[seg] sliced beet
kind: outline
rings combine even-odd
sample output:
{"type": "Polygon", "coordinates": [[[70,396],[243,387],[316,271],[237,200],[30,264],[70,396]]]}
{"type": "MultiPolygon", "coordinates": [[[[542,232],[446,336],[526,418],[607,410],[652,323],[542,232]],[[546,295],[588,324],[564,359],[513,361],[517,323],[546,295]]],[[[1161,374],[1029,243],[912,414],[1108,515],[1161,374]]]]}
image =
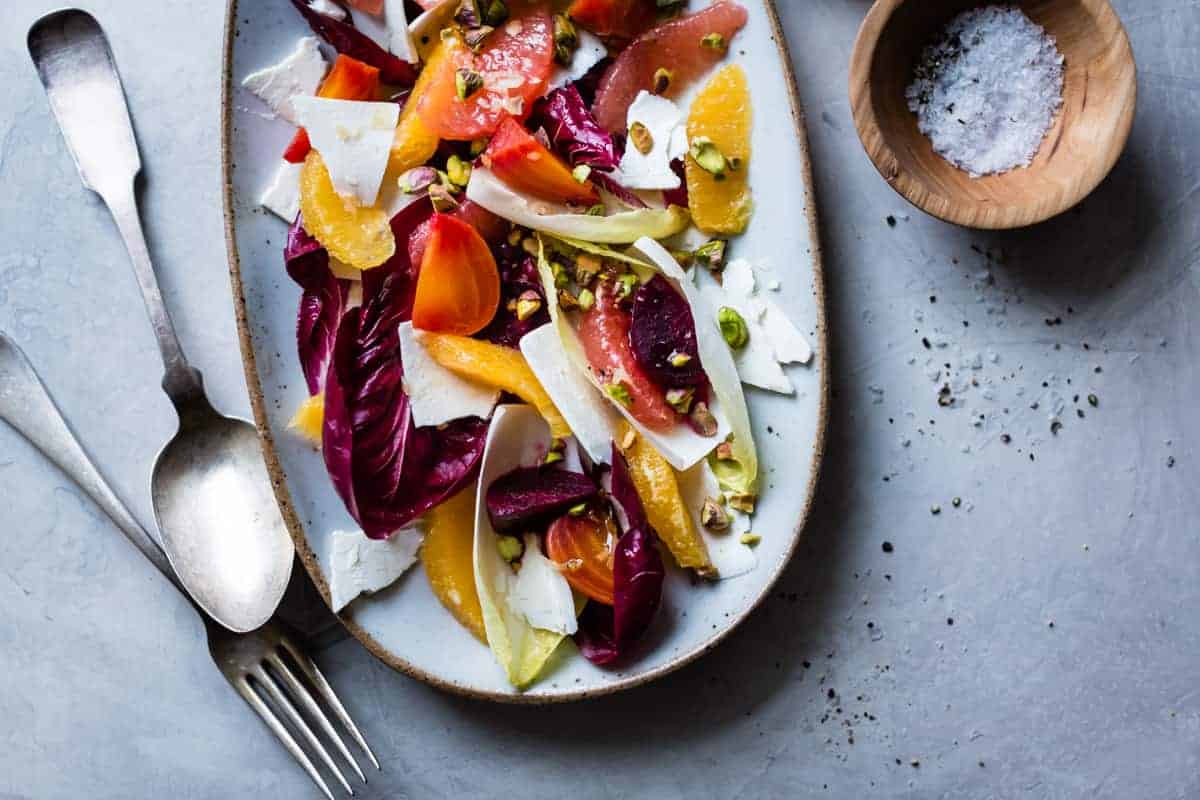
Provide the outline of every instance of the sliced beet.
{"type": "Polygon", "coordinates": [[[571,508],[596,496],[598,492],[597,486],[588,475],[550,467],[516,468],[498,478],[488,487],[485,499],[488,513],[495,531],[506,532],[538,522],[547,521],[571,508]]]}
{"type": "Polygon", "coordinates": [[[634,296],[629,337],[632,351],[641,368],[663,388],[681,388],[700,385],[707,381],[698,353],[694,321],[687,300],[661,275],[657,275],[648,282],[639,287],[634,296]],[[687,362],[677,367],[671,363],[673,358],[680,355],[689,356],[687,362]]]}

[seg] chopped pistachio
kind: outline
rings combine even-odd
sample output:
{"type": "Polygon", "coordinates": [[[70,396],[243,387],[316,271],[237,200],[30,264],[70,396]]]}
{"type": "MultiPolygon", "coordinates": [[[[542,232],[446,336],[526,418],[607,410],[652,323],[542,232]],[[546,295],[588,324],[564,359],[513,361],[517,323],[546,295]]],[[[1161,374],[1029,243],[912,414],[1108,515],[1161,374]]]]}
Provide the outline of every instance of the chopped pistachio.
{"type": "Polygon", "coordinates": [[[631,272],[620,274],[616,281],[616,289],[617,299],[622,300],[631,297],[639,283],[637,275],[631,272]]]}
{"type": "Polygon", "coordinates": [[[438,174],[436,169],[426,166],[422,166],[408,170],[399,177],[398,186],[404,193],[413,194],[425,191],[438,179],[438,174]]]}
{"type": "Polygon", "coordinates": [[[566,443],[564,439],[559,437],[556,437],[551,439],[548,449],[551,451],[562,452],[566,450],[566,443]]]}
{"type": "Polygon", "coordinates": [[[557,293],[558,302],[561,309],[570,311],[579,307],[579,302],[578,298],[566,289],[559,289],[557,293]]]}
{"type": "Polygon", "coordinates": [[[668,360],[671,366],[678,368],[684,367],[692,360],[692,356],[689,354],[677,351],[675,351],[670,354],[668,360]]]}
{"type": "Polygon", "coordinates": [[[488,5],[485,14],[485,20],[489,25],[498,26],[506,21],[509,17],[509,9],[503,0],[492,0],[488,5]]]}
{"type": "Polygon", "coordinates": [[[456,92],[459,99],[465,100],[484,87],[484,79],[480,73],[470,68],[463,67],[456,70],[455,75],[455,80],[456,92]]]}
{"type": "Polygon", "coordinates": [[[476,28],[482,24],[482,12],[478,0],[461,0],[453,17],[454,21],[465,28],[476,28]]]}
{"type": "Polygon", "coordinates": [[[679,265],[685,269],[690,268],[694,259],[693,253],[683,250],[676,250],[674,249],[669,252],[679,265]]]}
{"type": "Polygon", "coordinates": [[[523,553],[523,544],[516,536],[501,536],[497,538],[497,548],[501,556],[505,561],[510,563],[519,559],[523,553]]]}
{"type": "Polygon", "coordinates": [[[573,168],[572,173],[573,178],[579,183],[586,183],[590,176],[592,170],[591,167],[585,164],[580,164],[573,168]]]}
{"type": "Polygon", "coordinates": [[[749,493],[731,493],[728,497],[728,502],[730,507],[747,514],[753,514],[755,510],[755,506],[757,498],[756,495],[749,493]]]}
{"type": "Polygon", "coordinates": [[[561,565],[561,570],[568,572],[575,572],[579,570],[584,566],[584,562],[582,558],[576,557],[568,560],[561,565]]]}
{"type": "Polygon", "coordinates": [[[595,204],[587,209],[586,214],[590,216],[597,216],[602,217],[606,215],[606,207],[602,204],[595,204]]]}
{"type": "Polygon", "coordinates": [[[472,51],[477,52],[480,50],[490,35],[494,32],[495,28],[489,25],[484,25],[479,27],[470,29],[464,32],[463,37],[463,41],[472,51]]]}
{"type": "Polygon", "coordinates": [[[595,301],[595,297],[593,293],[590,289],[584,288],[580,292],[577,298],[577,303],[580,309],[584,311],[590,310],[594,305],[595,301]]]}
{"type": "Polygon", "coordinates": [[[554,451],[552,450],[547,452],[543,460],[543,465],[549,465],[563,461],[565,457],[563,453],[559,451],[554,451]]]}
{"type": "Polygon", "coordinates": [[[723,35],[714,32],[708,34],[701,39],[701,45],[706,48],[721,51],[726,50],[726,41],[723,35]]]}
{"type": "Polygon", "coordinates": [[[697,262],[703,265],[711,271],[718,272],[723,268],[727,242],[720,239],[713,239],[696,249],[694,256],[697,262]]]}
{"type": "Polygon", "coordinates": [[[575,263],[575,275],[576,283],[582,286],[589,285],[601,271],[603,264],[599,257],[591,254],[581,252],[576,256],[575,263]]]}
{"type": "Polygon", "coordinates": [[[725,156],[709,137],[700,136],[692,139],[689,148],[689,153],[691,157],[701,168],[710,173],[718,180],[723,179],[728,166],[725,156]]]}
{"type": "Polygon", "coordinates": [[[666,392],[665,397],[667,402],[673,409],[682,414],[687,414],[691,407],[695,393],[694,388],[672,388],[666,392]]]}
{"type": "Polygon", "coordinates": [[[542,300],[537,291],[531,289],[526,291],[521,294],[516,303],[516,315],[519,321],[526,321],[535,314],[542,308],[542,300]]]}
{"type": "Polygon", "coordinates": [[[565,267],[559,261],[551,261],[551,268],[554,280],[555,288],[562,289],[566,288],[570,281],[570,277],[565,267]]]}
{"type": "Polygon", "coordinates": [[[711,497],[706,497],[701,510],[701,524],[710,531],[719,532],[727,530],[731,523],[729,515],[718,501],[711,497]]]}
{"type": "Polygon", "coordinates": [[[653,150],[654,144],[653,137],[646,125],[639,121],[635,121],[630,125],[628,130],[629,140],[640,153],[644,154],[648,154],[653,150]]]}
{"type": "Polygon", "coordinates": [[[525,237],[521,242],[522,250],[528,254],[528,255],[537,256],[539,252],[538,241],[532,237],[525,237]]]}
{"type": "Polygon", "coordinates": [[[564,66],[570,64],[579,43],[578,36],[574,25],[566,14],[555,14],[554,19],[554,32],[555,60],[564,66]]]}
{"type": "Polygon", "coordinates": [[[444,185],[440,183],[436,183],[429,186],[428,190],[431,203],[437,212],[442,213],[451,211],[458,207],[458,202],[453,196],[450,190],[444,185]]]}
{"type": "Polygon", "coordinates": [[[439,34],[440,40],[448,46],[454,46],[458,37],[456,29],[452,27],[444,27],[439,34]]]}
{"type": "Polygon", "coordinates": [[[631,407],[633,402],[632,397],[627,387],[622,383],[618,382],[604,385],[605,393],[612,399],[626,408],[631,407]]]}
{"type": "Polygon", "coordinates": [[[456,155],[451,155],[447,161],[446,173],[449,181],[457,187],[465,188],[470,179],[472,168],[470,162],[465,161],[456,155]]]}
{"type": "Polygon", "coordinates": [[[662,95],[670,89],[674,76],[673,71],[665,68],[659,68],[654,74],[652,84],[652,90],[654,94],[662,95]]]}
{"type": "Polygon", "coordinates": [[[489,140],[485,138],[471,140],[469,150],[471,157],[477,157],[482,154],[489,144],[489,140]]]}
{"type": "Polygon", "coordinates": [[[507,243],[511,246],[516,246],[521,243],[523,236],[522,230],[518,227],[513,227],[510,231],[507,237],[507,243]]]}
{"type": "Polygon", "coordinates": [[[696,402],[693,406],[688,416],[693,428],[701,435],[707,437],[715,436],[719,427],[717,421],[709,409],[707,403],[703,402],[696,402]]]}
{"type": "Polygon", "coordinates": [[[715,450],[715,457],[720,461],[732,461],[736,459],[731,442],[727,441],[719,444],[715,450]]]}
{"type": "Polygon", "coordinates": [[[739,540],[742,544],[750,547],[754,547],[761,541],[761,537],[759,535],[748,532],[742,534],[739,540]]]}
{"type": "Polygon", "coordinates": [[[741,157],[727,157],[727,162],[728,168],[732,171],[739,171],[742,167],[743,162],[741,157]]]}
{"type": "Polygon", "coordinates": [[[718,323],[724,339],[731,349],[739,350],[745,347],[749,341],[749,332],[748,327],[744,319],[735,309],[725,306],[718,309],[718,323]]]}
{"type": "Polygon", "coordinates": [[[629,450],[635,443],[637,439],[637,432],[631,427],[626,430],[626,431],[622,438],[620,445],[622,450],[629,450]]]}
{"type": "Polygon", "coordinates": [[[572,516],[581,516],[588,511],[588,504],[584,502],[576,505],[568,509],[568,514],[572,516]]]}

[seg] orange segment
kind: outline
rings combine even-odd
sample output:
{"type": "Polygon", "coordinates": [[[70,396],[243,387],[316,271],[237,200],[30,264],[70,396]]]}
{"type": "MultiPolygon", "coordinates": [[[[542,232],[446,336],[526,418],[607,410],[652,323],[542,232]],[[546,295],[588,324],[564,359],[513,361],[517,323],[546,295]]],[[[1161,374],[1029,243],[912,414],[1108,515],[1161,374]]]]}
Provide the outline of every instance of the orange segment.
{"type": "Polygon", "coordinates": [[[324,413],[324,398],[323,393],[310,397],[302,402],[288,424],[288,428],[307,440],[319,447],[321,445],[324,413]]]}
{"type": "Polygon", "coordinates": [[[473,542],[475,515],[475,490],[469,487],[431,510],[427,515],[428,527],[421,547],[420,556],[432,591],[447,610],[480,641],[486,643],[486,636],[481,607],[474,581],[473,556],[473,542]]]}
{"type": "Polygon", "coordinates": [[[636,490],[643,503],[648,521],[668,548],[681,567],[694,569],[703,576],[715,576],[716,572],[711,562],[705,542],[697,532],[682,497],[674,470],[644,437],[634,435],[627,422],[619,439],[636,490]]]}
{"type": "Polygon", "coordinates": [[[429,356],[442,366],[464,378],[514,394],[536,408],[550,426],[552,437],[563,438],[572,435],[569,427],[528,365],[523,355],[517,350],[488,342],[450,334],[424,333],[420,339],[429,356]]]}
{"type": "Polygon", "coordinates": [[[377,266],[388,260],[395,252],[395,240],[387,213],[377,208],[360,206],[351,199],[344,198],[337,193],[319,153],[312,151],[306,158],[300,175],[300,206],[306,231],[315,238],[339,261],[361,270],[377,266]]]}
{"type": "Polygon", "coordinates": [[[422,121],[417,109],[420,99],[428,89],[433,77],[437,74],[446,58],[447,46],[442,42],[434,49],[422,70],[400,115],[391,151],[385,180],[396,180],[403,172],[426,163],[435,154],[439,142],[438,138],[422,121]]]}
{"type": "Polygon", "coordinates": [[[685,164],[690,209],[695,223],[705,233],[730,235],[742,233],[748,225],[753,205],[747,179],[751,151],[750,142],[752,119],[750,97],[745,73],[739,65],[729,65],[719,71],[700,92],[693,102],[688,117],[687,130],[689,142],[698,137],[708,137],[727,159],[741,159],[739,169],[725,172],[723,181],[700,167],[689,154],[685,164]]]}

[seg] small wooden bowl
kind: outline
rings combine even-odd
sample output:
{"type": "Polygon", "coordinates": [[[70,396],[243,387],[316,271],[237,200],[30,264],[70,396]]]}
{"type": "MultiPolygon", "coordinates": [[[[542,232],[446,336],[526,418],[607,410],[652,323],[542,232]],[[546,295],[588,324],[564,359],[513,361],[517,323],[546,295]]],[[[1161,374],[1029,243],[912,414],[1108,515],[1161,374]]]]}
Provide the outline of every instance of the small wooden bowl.
{"type": "Polygon", "coordinates": [[[1111,170],[1129,137],[1136,104],[1136,69],[1130,43],[1120,20],[1107,0],[1029,0],[1016,4],[1053,37],[1065,58],[1063,104],[1030,167],[974,179],[935,153],[928,138],[918,130],[916,115],[908,109],[905,94],[919,53],[954,15],[982,4],[977,0],[877,0],[861,26],[850,64],[850,101],[856,127],[868,156],[889,184],[914,205],[941,219],[964,226],[991,229],[1015,228],[1040,222],[1071,208],[1089,194],[1111,170]]]}

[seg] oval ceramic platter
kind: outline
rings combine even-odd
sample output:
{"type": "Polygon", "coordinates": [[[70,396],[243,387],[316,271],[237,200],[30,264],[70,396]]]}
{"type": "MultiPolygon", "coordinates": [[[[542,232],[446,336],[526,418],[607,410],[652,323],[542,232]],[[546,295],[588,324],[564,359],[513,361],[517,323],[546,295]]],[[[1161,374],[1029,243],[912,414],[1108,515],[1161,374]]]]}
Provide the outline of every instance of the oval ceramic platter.
{"type": "MultiPolygon", "coordinates": [[[[489,650],[453,619],[434,596],[419,564],[389,588],[354,601],[340,616],[347,629],[376,656],[399,671],[451,691],[501,701],[538,703],[579,699],[635,686],[677,669],[715,646],[765,597],[796,548],[812,500],[821,460],[827,414],[828,370],[823,287],[807,141],[790,61],[771,0],[740,0],[749,9],[749,22],[733,43],[726,60],[742,64],[751,79],[753,126],[750,180],[756,207],[748,232],[734,240],[731,253],[754,264],[761,284],[811,342],[815,355],[810,363],[786,368],[796,393],[787,396],[746,388],[761,467],[761,496],[752,527],[762,540],[752,552],[757,567],[738,577],[711,583],[696,581],[669,564],[662,608],[635,651],[613,668],[594,667],[565,639],[538,680],[521,692],[513,689],[489,650]]],[[[281,60],[309,30],[288,0],[231,1],[228,12],[223,109],[223,152],[226,186],[226,218],[230,264],[248,384],[269,470],[300,556],[327,601],[331,531],[357,529],[331,484],[319,452],[287,430],[288,420],[307,393],[296,353],[296,309],[300,291],[284,271],[282,251],[287,225],[259,205],[294,129],[240,86],[245,75],[281,60]]],[[[692,9],[707,5],[706,0],[690,0],[692,9]]]]}

